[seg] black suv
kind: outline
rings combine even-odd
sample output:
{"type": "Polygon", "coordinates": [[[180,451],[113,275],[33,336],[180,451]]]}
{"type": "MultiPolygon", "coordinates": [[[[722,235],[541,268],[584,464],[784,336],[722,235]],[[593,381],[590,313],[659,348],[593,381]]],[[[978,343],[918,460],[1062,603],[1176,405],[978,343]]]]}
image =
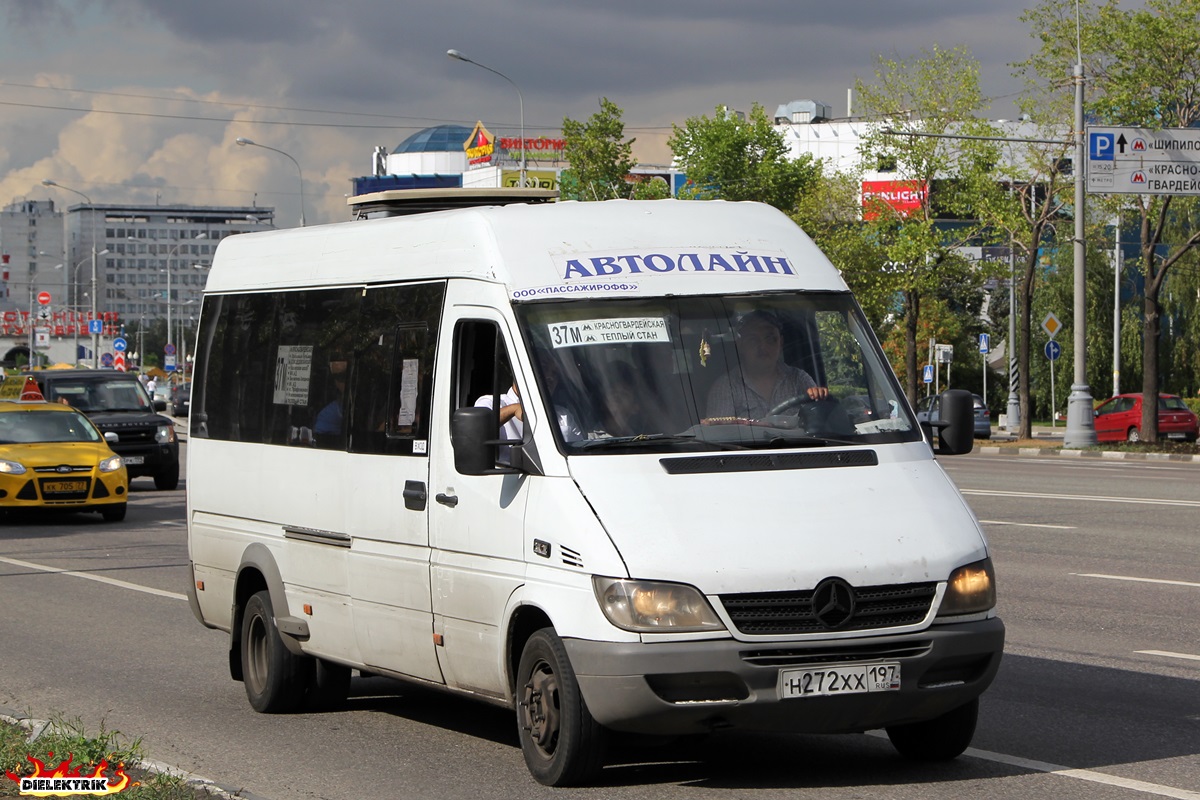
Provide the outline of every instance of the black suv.
{"type": "Polygon", "coordinates": [[[171,419],[155,412],[165,409],[165,403],[158,401],[157,406],[134,374],[109,370],[67,369],[29,372],[37,381],[46,400],[53,402],[65,402],[86,414],[108,440],[110,448],[123,458],[129,477],[151,476],[158,490],[175,490],[179,480],[179,446],[171,419]],[[114,442],[109,433],[115,434],[117,438],[114,442]]]}

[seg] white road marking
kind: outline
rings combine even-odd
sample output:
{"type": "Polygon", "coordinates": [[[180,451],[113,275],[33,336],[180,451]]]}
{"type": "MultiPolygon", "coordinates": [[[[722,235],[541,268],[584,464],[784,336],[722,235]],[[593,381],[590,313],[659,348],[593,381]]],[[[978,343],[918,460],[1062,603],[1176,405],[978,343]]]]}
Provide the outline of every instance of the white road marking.
{"type": "Polygon", "coordinates": [[[1200,655],[1154,650],[1141,650],[1134,653],[1160,656],[1172,658],[1200,661],[1200,655]]]}
{"type": "MultiPolygon", "coordinates": [[[[1185,800],[1200,800],[1200,792],[1136,780],[1085,769],[1080,769],[974,748],[967,748],[963,754],[967,756],[1026,769],[1032,771],[1128,789],[1148,794],[1185,800]]],[[[879,738],[887,738],[885,731],[870,731],[866,734],[879,738]]]]}
{"type": "Polygon", "coordinates": [[[1200,800],[1200,792],[1136,780],[1085,769],[1075,769],[1064,766],[971,748],[967,748],[965,754],[974,757],[1040,772],[1101,784],[1123,788],[1148,794],[1185,800],[1200,800]]]}
{"type": "Polygon", "coordinates": [[[187,601],[186,595],[179,593],[162,590],[76,570],[62,569],[5,557],[0,557],[0,562],[25,569],[35,570],[55,574],[59,574],[86,579],[113,586],[168,598],[187,601]]]}
{"type": "Polygon", "coordinates": [[[1076,529],[1077,526],[1044,524],[1024,523],[994,520],[979,520],[979,523],[991,525],[1004,525],[1025,527],[1069,530],[1076,529]]]}
{"type": "Polygon", "coordinates": [[[1174,585],[1200,588],[1200,583],[1174,580],[1145,578],[1132,576],[1123,576],[1103,574],[1077,573],[1068,573],[1075,576],[1134,582],[1142,582],[1167,585],[1174,585]]]}
{"type": "Polygon", "coordinates": [[[984,496],[1071,500],[1097,502],[1158,505],[1200,508],[1200,500],[1193,501],[1165,499],[1125,497],[1108,497],[1104,496],[1053,494],[1034,492],[1021,492],[975,489],[960,489],[961,494],[984,496]]]}

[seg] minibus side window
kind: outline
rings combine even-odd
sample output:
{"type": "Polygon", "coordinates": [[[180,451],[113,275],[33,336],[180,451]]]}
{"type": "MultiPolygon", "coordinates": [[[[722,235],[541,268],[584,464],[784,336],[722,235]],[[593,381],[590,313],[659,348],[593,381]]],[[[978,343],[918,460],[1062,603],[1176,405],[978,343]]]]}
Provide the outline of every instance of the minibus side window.
{"type": "Polygon", "coordinates": [[[401,455],[423,454],[426,448],[414,444],[427,442],[432,398],[432,375],[438,326],[444,295],[444,283],[386,287],[367,291],[362,307],[361,328],[355,336],[352,394],[352,423],[348,450],[358,453],[401,455]]]}

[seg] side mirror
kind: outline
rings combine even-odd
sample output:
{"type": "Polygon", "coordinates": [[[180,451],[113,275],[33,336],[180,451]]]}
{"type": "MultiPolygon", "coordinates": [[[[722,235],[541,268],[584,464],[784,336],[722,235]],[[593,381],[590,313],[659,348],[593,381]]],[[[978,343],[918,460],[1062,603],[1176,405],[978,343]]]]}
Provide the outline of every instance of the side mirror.
{"type": "Polygon", "coordinates": [[[973,400],[971,393],[965,390],[949,390],[942,395],[939,410],[938,453],[945,455],[958,455],[971,452],[974,446],[974,423],[973,400]]]}
{"type": "Polygon", "coordinates": [[[165,411],[166,407],[166,401],[159,399],[153,400],[153,407],[155,411],[165,411]]]}
{"type": "Polygon", "coordinates": [[[119,441],[119,437],[118,434],[112,431],[108,431],[103,434],[104,438],[107,443],[115,443],[119,441]]]}
{"type": "Polygon", "coordinates": [[[481,475],[490,473],[494,469],[497,453],[497,445],[487,444],[488,440],[495,440],[497,435],[495,414],[491,409],[471,407],[454,410],[451,422],[451,436],[456,472],[467,475],[481,475]]]}

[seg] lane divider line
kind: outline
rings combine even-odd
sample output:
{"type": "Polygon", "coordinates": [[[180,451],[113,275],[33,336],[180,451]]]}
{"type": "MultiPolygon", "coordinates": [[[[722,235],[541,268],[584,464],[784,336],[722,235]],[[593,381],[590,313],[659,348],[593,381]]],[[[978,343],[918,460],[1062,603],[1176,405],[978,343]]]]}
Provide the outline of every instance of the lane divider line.
{"type": "Polygon", "coordinates": [[[982,524],[1015,526],[1048,529],[1053,529],[1074,530],[1078,526],[1045,524],[1025,523],[995,520],[978,520],[982,524]]]}
{"type": "Polygon", "coordinates": [[[25,561],[0,556],[0,562],[26,569],[81,578],[117,587],[178,600],[187,601],[187,596],[181,593],[171,592],[82,571],[57,568],[25,561]]]}
{"type": "Polygon", "coordinates": [[[1133,652],[1140,654],[1152,655],[1173,658],[1200,661],[1200,655],[1156,650],[1140,650],[1133,652]]]}
{"type": "Polygon", "coordinates": [[[1068,500],[1117,503],[1174,506],[1200,508],[1200,501],[1123,497],[1107,497],[1101,496],[1056,494],[974,489],[960,489],[961,494],[970,495],[1068,500]]]}
{"type": "Polygon", "coordinates": [[[1173,585],[1200,588],[1200,583],[1175,580],[1145,578],[1132,576],[1123,576],[1104,574],[1080,573],[1067,573],[1074,576],[1133,582],[1140,582],[1165,585],[1173,585]]]}
{"type": "MultiPolygon", "coordinates": [[[[1126,778],[1092,770],[1071,768],[1066,766],[968,747],[963,754],[975,758],[1016,767],[1026,770],[1127,789],[1147,794],[1184,800],[1200,800],[1200,792],[1126,778]]],[[[883,731],[868,731],[867,735],[886,739],[888,735],[883,731]]]]}

